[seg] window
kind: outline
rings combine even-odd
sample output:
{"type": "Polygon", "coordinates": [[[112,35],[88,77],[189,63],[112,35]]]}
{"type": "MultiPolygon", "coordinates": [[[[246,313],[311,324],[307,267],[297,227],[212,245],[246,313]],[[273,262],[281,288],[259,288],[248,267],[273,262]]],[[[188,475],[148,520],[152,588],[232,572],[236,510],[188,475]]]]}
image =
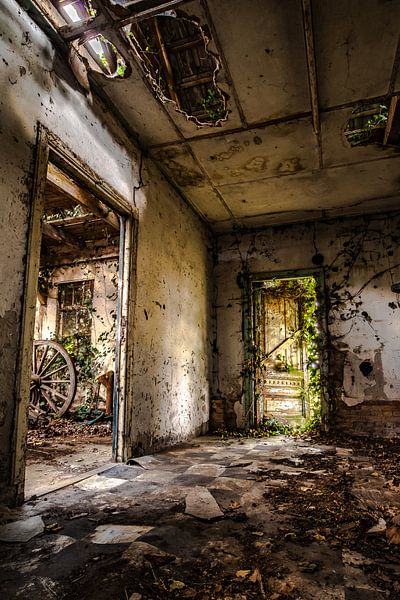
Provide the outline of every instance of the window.
{"type": "Polygon", "coordinates": [[[86,280],[59,284],[58,288],[59,315],[58,324],[58,333],[61,338],[72,336],[75,337],[84,338],[89,341],[91,340],[93,288],[93,280],[86,280]]]}

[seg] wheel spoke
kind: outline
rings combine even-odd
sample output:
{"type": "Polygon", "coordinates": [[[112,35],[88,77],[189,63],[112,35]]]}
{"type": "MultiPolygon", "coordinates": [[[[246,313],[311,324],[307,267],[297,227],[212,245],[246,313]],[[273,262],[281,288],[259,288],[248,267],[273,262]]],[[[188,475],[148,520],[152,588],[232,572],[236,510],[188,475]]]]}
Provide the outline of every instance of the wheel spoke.
{"type": "Polygon", "coordinates": [[[70,381],[69,379],[59,380],[50,379],[46,378],[47,379],[41,379],[41,383],[47,384],[52,383],[68,384],[70,381]]]}
{"type": "Polygon", "coordinates": [[[69,398],[67,396],[63,395],[57,391],[52,389],[52,388],[44,384],[44,385],[41,386],[41,389],[43,389],[47,390],[64,401],[65,401],[69,398]]]}
{"type": "MultiPolygon", "coordinates": [[[[47,355],[49,346],[47,345],[46,345],[40,360],[40,362],[37,369],[37,373],[40,374],[42,366],[43,365],[47,355]]],[[[36,356],[36,351],[35,354],[36,356]]]]}
{"type": "Polygon", "coordinates": [[[46,392],[43,389],[41,392],[46,401],[55,414],[56,413],[58,412],[58,409],[56,405],[46,392]]]}
{"type": "Polygon", "coordinates": [[[45,374],[51,365],[59,355],[59,353],[57,350],[51,359],[48,363],[46,367],[45,367],[41,373],[39,370],[39,375],[41,375],[45,374]]]}
{"type": "Polygon", "coordinates": [[[46,374],[46,378],[48,378],[55,374],[61,370],[68,369],[68,365],[66,364],[64,365],[63,365],[51,372],[46,374]]]}

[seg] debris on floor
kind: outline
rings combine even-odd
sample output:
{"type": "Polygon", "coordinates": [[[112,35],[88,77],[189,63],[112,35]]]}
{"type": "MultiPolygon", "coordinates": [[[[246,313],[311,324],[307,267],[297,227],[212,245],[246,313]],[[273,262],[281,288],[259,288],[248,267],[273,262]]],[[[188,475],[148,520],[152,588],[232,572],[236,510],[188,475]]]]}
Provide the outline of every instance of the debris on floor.
{"type": "Polygon", "coordinates": [[[28,431],[25,494],[26,498],[42,494],[55,487],[66,484],[73,478],[81,474],[101,467],[111,462],[111,431],[109,422],[104,422],[92,425],[77,422],[67,417],[51,420],[28,431]]]}
{"type": "Polygon", "coordinates": [[[214,437],[200,438],[191,445],[132,461],[133,465],[116,465],[95,478],[101,485],[72,485],[26,504],[18,512],[3,513],[3,521],[25,521],[37,516],[43,520],[44,531],[26,542],[4,542],[0,544],[0,597],[36,600],[50,598],[74,600],[161,600],[190,598],[196,600],[400,600],[400,471],[398,461],[399,444],[369,440],[331,439],[279,436],[267,439],[221,439],[214,437]],[[54,523],[61,529],[55,534],[54,523]]]}

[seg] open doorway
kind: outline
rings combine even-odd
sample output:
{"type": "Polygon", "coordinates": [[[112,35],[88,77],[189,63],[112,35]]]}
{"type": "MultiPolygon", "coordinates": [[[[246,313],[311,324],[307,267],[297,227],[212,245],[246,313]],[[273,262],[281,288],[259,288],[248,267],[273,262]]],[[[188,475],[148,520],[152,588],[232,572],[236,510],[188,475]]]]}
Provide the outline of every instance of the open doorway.
{"type": "Polygon", "coordinates": [[[323,333],[319,296],[318,277],[313,274],[292,276],[255,277],[251,284],[251,335],[252,341],[253,387],[255,420],[259,423],[266,419],[275,419],[283,424],[297,427],[320,420],[322,406],[321,369],[322,365],[321,344],[323,333]]]}
{"type": "Polygon", "coordinates": [[[29,409],[25,488],[26,497],[40,493],[67,479],[109,463],[112,458],[113,408],[113,395],[115,368],[120,232],[120,220],[114,211],[105,209],[104,204],[51,162],[48,166],[44,192],[39,276],[38,278],[29,409]]]}
{"type": "Polygon", "coordinates": [[[21,402],[16,431],[14,470],[14,479],[19,491],[19,499],[40,495],[105,468],[113,461],[126,458],[125,438],[127,338],[125,334],[129,312],[132,263],[134,218],[124,201],[89,172],[85,172],[75,158],[65,152],[60,156],[59,147],[42,131],[42,138],[39,142],[36,180],[30,229],[19,381],[21,402]]]}

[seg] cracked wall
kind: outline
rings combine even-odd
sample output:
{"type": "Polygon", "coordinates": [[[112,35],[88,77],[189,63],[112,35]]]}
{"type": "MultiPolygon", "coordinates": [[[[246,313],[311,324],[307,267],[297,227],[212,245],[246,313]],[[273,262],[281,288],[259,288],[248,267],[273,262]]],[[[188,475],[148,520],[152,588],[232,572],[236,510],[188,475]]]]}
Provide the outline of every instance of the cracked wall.
{"type": "Polygon", "coordinates": [[[328,338],[326,346],[329,362],[329,373],[326,383],[330,392],[330,422],[345,430],[367,434],[400,435],[400,297],[391,291],[392,283],[400,280],[399,213],[350,219],[338,219],[319,223],[270,228],[254,233],[225,235],[220,238],[216,280],[218,290],[217,311],[219,377],[214,382],[214,397],[224,397],[227,406],[226,421],[230,426],[243,424],[243,393],[240,373],[243,362],[242,313],[242,293],[237,282],[237,275],[247,269],[251,272],[270,272],[321,267],[325,276],[328,338]]]}
{"type": "MultiPolygon", "coordinates": [[[[13,0],[7,0],[1,4],[0,48],[1,52],[0,144],[2,149],[0,165],[0,217],[1,229],[0,298],[1,386],[0,417],[0,501],[12,502],[16,495],[11,476],[16,408],[15,383],[21,328],[22,305],[37,125],[42,123],[135,208],[135,192],[141,181],[139,152],[96,98],[84,94],[66,65],[58,57],[48,39],[13,0]]],[[[140,447],[142,451],[174,441],[181,441],[205,428],[208,420],[208,379],[209,349],[207,335],[208,302],[206,281],[210,274],[206,233],[199,220],[162,178],[158,171],[149,163],[148,181],[136,195],[138,223],[137,280],[132,283],[137,292],[138,310],[132,315],[130,333],[135,339],[134,353],[129,358],[129,374],[134,373],[135,383],[128,404],[129,427],[125,432],[131,448],[140,447]]]]}

